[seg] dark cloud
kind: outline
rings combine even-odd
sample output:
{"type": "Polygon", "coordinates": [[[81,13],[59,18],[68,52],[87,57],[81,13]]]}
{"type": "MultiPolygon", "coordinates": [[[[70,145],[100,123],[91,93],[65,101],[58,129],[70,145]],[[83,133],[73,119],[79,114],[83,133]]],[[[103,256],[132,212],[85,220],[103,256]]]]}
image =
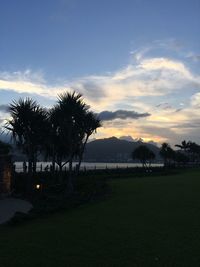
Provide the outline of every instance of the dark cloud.
{"type": "Polygon", "coordinates": [[[173,145],[179,143],[184,140],[190,140],[195,142],[200,143],[199,130],[199,128],[197,124],[195,125],[190,125],[185,123],[180,125],[168,127],[147,126],[142,126],[144,127],[140,128],[140,131],[144,133],[148,133],[154,136],[160,136],[160,137],[168,139],[168,143],[169,142],[173,145]],[[178,128],[183,129],[181,128],[187,129],[187,132],[184,132],[180,134],[180,132],[176,132],[175,128],[178,128]],[[190,128],[190,126],[192,127],[194,128],[190,128]]]}
{"type": "Polygon", "coordinates": [[[71,88],[75,90],[80,92],[88,98],[92,100],[99,101],[104,97],[106,97],[106,93],[105,92],[99,84],[95,82],[91,81],[80,80],[81,85],[80,87],[80,84],[71,86],[71,88]]]}
{"type": "Polygon", "coordinates": [[[196,54],[190,54],[192,55],[188,55],[187,58],[189,58],[196,62],[199,62],[200,60],[200,55],[196,54]]]}
{"type": "Polygon", "coordinates": [[[129,118],[134,119],[138,119],[143,117],[147,117],[151,115],[152,114],[146,113],[140,113],[133,111],[121,110],[117,110],[113,112],[111,111],[103,111],[100,113],[98,115],[100,119],[100,120],[104,121],[108,121],[117,119],[121,119],[123,120],[129,118]]]}
{"type": "Polygon", "coordinates": [[[164,110],[171,109],[172,107],[169,103],[165,102],[166,103],[161,103],[155,106],[158,108],[160,108],[164,110]]]}
{"type": "Polygon", "coordinates": [[[178,128],[182,129],[186,128],[185,129],[189,128],[193,129],[191,128],[196,128],[200,129],[200,120],[192,120],[191,118],[191,121],[187,121],[183,123],[174,125],[173,124],[172,128],[178,128]]]}
{"type": "Polygon", "coordinates": [[[2,104],[0,106],[0,111],[3,112],[8,112],[8,105],[2,104]]]}
{"type": "Polygon", "coordinates": [[[176,113],[182,111],[183,109],[184,108],[179,108],[175,110],[176,113]]]}
{"type": "Polygon", "coordinates": [[[145,134],[147,133],[151,135],[152,136],[157,136],[168,139],[168,140],[173,141],[173,143],[177,142],[176,139],[177,141],[179,136],[180,138],[180,134],[177,134],[175,131],[168,127],[164,127],[150,126],[145,126],[145,125],[140,128],[140,131],[145,134]]]}

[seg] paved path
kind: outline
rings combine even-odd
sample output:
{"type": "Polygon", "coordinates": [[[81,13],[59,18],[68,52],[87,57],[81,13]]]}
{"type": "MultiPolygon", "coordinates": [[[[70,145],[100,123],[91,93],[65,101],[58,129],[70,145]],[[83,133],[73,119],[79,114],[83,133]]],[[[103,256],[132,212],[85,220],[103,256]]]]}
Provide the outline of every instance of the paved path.
{"type": "Polygon", "coordinates": [[[13,198],[7,198],[3,199],[0,199],[0,224],[4,223],[12,218],[16,212],[19,212],[28,213],[28,212],[32,207],[31,203],[28,202],[24,200],[13,198]]]}

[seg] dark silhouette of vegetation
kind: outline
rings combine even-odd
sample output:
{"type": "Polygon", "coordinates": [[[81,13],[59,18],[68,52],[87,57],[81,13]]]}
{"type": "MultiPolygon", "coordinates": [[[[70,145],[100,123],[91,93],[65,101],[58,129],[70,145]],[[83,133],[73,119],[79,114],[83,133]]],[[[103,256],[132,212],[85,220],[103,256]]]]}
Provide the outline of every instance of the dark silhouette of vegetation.
{"type": "Polygon", "coordinates": [[[187,156],[187,161],[193,163],[198,163],[200,160],[200,145],[199,145],[194,142],[190,141],[186,142],[185,140],[180,144],[181,145],[177,144],[175,146],[180,148],[181,150],[180,154],[181,152],[186,158],[187,156]]]}
{"type": "Polygon", "coordinates": [[[143,166],[143,168],[148,166],[147,165],[149,162],[149,166],[151,165],[151,161],[155,159],[155,155],[153,151],[151,151],[148,147],[144,145],[141,145],[137,147],[132,153],[132,158],[135,159],[139,159],[143,166]]]}
{"type": "Polygon", "coordinates": [[[168,166],[172,165],[173,161],[174,163],[175,157],[175,152],[170,146],[168,143],[163,143],[160,150],[160,154],[164,161],[164,165],[165,167],[168,166]]]}
{"type": "Polygon", "coordinates": [[[12,170],[11,152],[11,146],[8,144],[1,141],[0,142],[0,198],[1,196],[2,195],[9,194],[11,190],[11,177],[13,169],[12,170]]]}
{"type": "Polygon", "coordinates": [[[181,165],[186,166],[186,165],[189,161],[189,157],[185,154],[179,151],[176,151],[175,156],[175,160],[179,167],[181,165]]]}
{"type": "Polygon", "coordinates": [[[0,155],[8,155],[10,153],[11,149],[11,145],[1,141],[0,139],[0,155]]]}
{"type": "Polygon", "coordinates": [[[189,156],[191,161],[194,162],[194,163],[199,161],[200,159],[200,146],[194,142],[189,141],[189,147],[188,152],[190,156],[189,156]]]}
{"type": "Polygon", "coordinates": [[[19,101],[14,101],[9,105],[9,109],[11,117],[6,123],[5,128],[10,132],[15,143],[27,157],[28,161],[29,183],[29,187],[32,187],[31,174],[36,172],[36,165],[38,156],[41,152],[45,153],[47,157],[51,158],[52,162],[52,171],[55,172],[55,164],[58,164],[60,171],[68,162],[69,166],[68,183],[67,188],[68,192],[73,192],[72,162],[77,157],[79,161],[77,168],[79,170],[85,146],[91,134],[95,132],[97,128],[101,126],[99,120],[95,114],[89,110],[90,107],[84,102],[81,94],[67,92],[58,96],[58,99],[56,105],[48,111],[42,107],[36,102],[29,98],[24,99],[19,99],[19,101]]]}
{"type": "Polygon", "coordinates": [[[62,171],[62,169],[68,162],[69,166],[68,190],[73,192],[72,169],[72,163],[75,158],[78,158],[77,172],[79,170],[85,146],[91,134],[96,131],[97,128],[101,126],[99,120],[93,112],[89,111],[89,106],[85,104],[83,100],[82,95],[74,93],[64,93],[59,96],[57,104],[50,110],[49,115],[50,136],[47,145],[47,150],[52,159],[53,172],[55,169],[55,163],[57,163],[59,167],[60,171],[62,171]]]}
{"type": "Polygon", "coordinates": [[[37,102],[29,98],[23,99],[20,98],[18,101],[14,101],[9,105],[9,109],[11,117],[7,122],[5,126],[6,129],[11,132],[12,138],[14,142],[17,146],[27,156],[28,162],[28,173],[27,192],[31,192],[33,185],[33,180],[32,173],[36,173],[36,165],[38,156],[41,152],[43,148],[43,143],[47,134],[47,128],[48,124],[47,119],[47,113],[45,109],[40,106],[37,102]]]}
{"type": "Polygon", "coordinates": [[[14,101],[9,105],[9,109],[11,117],[7,122],[5,128],[11,132],[13,139],[15,143],[22,151],[27,156],[28,162],[28,169],[29,173],[36,172],[36,166],[37,158],[39,154],[42,150],[43,143],[45,139],[47,132],[47,113],[45,109],[41,107],[37,102],[29,98],[25,99],[19,99],[19,101],[14,101]]]}
{"type": "Polygon", "coordinates": [[[189,147],[189,142],[186,142],[184,139],[179,146],[179,144],[176,144],[175,146],[180,148],[182,151],[186,153],[188,151],[189,147]]]}

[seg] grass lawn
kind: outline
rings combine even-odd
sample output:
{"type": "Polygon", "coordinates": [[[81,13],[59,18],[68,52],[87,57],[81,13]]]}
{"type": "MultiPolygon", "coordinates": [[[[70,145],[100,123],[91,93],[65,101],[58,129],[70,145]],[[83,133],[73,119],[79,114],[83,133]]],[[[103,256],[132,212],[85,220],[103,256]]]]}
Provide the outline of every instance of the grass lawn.
{"type": "Polygon", "coordinates": [[[200,171],[195,170],[176,175],[157,177],[117,179],[110,181],[112,188],[112,194],[105,200],[84,205],[74,210],[60,213],[13,227],[0,226],[0,267],[7,267],[52,267],[63,267],[76,266],[95,267],[140,266],[191,267],[200,266],[200,171]]]}

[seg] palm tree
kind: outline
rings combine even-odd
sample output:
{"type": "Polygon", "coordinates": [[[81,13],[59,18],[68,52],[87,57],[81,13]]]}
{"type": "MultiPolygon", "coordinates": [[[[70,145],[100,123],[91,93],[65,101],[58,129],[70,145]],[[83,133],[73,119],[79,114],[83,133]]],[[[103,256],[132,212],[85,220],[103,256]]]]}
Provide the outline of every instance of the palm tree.
{"type": "Polygon", "coordinates": [[[186,142],[184,139],[179,146],[179,144],[174,145],[177,147],[181,148],[181,150],[182,150],[186,153],[189,147],[189,142],[186,142]]]}
{"type": "Polygon", "coordinates": [[[186,142],[185,140],[183,141],[182,141],[181,145],[174,145],[182,149],[185,154],[189,157],[190,161],[194,162],[195,160],[199,160],[200,156],[200,146],[194,142],[190,141],[186,142]]]}
{"type": "Polygon", "coordinates": [[[132,157],[133,159],[137,159],[140,160],[143,166],[143,168],[147,166],[147,162],[149,161],[149,166],[151,162],[154,158],[155,160],[155,155],[153,151],[148,148],[148,147],[144,145],[141,145],[137,147],[132,153],[132,157]]]}
{"type": "Polygon", "coordinates": [[[52,149],[52,154],[55,161],[59,166],[61,171],[65,164],[69,163],[68,191],[73,193],[72,168],[72,163],[75,156],[79,154],[81,157],[85,146],[83,140],[87,140],[89,136],[95,129],[92,128],[91,123],[89,126],[88,120],[92,117],[89,111],[89,106],[84,103],[83,99],[81,94],[67,92],[59,95],[57,105],[50,111],[50,119],[52,131],[53,144],[52,149]]]}
{"type": "Polygon", "coordinates": [[[188,144],[188,152],[190,153],[192,162],[199,161],[200,157],[200,146],[194,142],[189,141],[188,144]]]}
{"type": "Polygon", "coordinates": [[[48,135],[46,139],[45,146],[46,157],[50,157],[52,160],[52,170],[54,173],[55,169],[55,163],[58,164],[60,171],[61,171],[63,167],[67,162],[63,163],[64,160],[69,156],[67,139],[66,138],[66,134],[67,130],[63,127],[63,115],[59,106],[60,105],[56,105],[51,109],[49,111],[48,118],[48,122],[49,128],[48,135]]]}
{"type": "Polygon", "coordinates": [[[68,92],[60,95],[59,94],[58,103],[60,114],[61,119],[59,124],[60,124],[61,135],[63,135],[65,142],[67,145],[66,154],[68,154],[68,158],[66,162],[66,163],[69,162],[69,168],[68,187],[67,189],[69,193],[72,193],[74,188],[73,184],[72,171],[72,165],[73,159],[77,152],[78,146],[80,143],[81,138],[83,138],[83,134],[82,129],[83,125],[84,117],[86,113],[89,108],[83,101],[82,95],[80,94],[76,94],[75,92],[71,93],[68,92]]]}
{"type": "Polygon", "coordinates": [[[100,121],[97,116],[93,112],[89,111],[90,112],[87,112],[83,118],[83,124],[82,133],[83,131],[82,137],[84,138],[81,138],[80,143],[78,147],[77,155],[79,160],[77,168],[77,173],[79,172],[81,163],[82,161],[83,155],[85,148],[85,147],[90,136],[95,132],[96,132],[97,128],[101,127],[101,125],[100,121]]]}
{"type": "Polygon", "coordinates": [[[36,165],[38,153],[41,151],[44,140],[46,134],[47,120],[47,112],[41,107],[36,102],[29,98],[24,99],[24,100],[20,98],[18,101],[14,100],[9,106],[9,109],[11,117],[7,122],[5,126],[6,129],[11,132],[13,140],[16,144],[26,155],[28,159],[28,169],[29,173],[36,172],[36,165]]]}
{"type": "Polygon", "coordinates": [[[164,166],[167,167],[165,166],[170,165],[170,162],[175,159],[175,153],[173,149],[172,149],[168,143],[163,143],[160,150],[160,154],[161,156],[164,160],[164,166]]]}

